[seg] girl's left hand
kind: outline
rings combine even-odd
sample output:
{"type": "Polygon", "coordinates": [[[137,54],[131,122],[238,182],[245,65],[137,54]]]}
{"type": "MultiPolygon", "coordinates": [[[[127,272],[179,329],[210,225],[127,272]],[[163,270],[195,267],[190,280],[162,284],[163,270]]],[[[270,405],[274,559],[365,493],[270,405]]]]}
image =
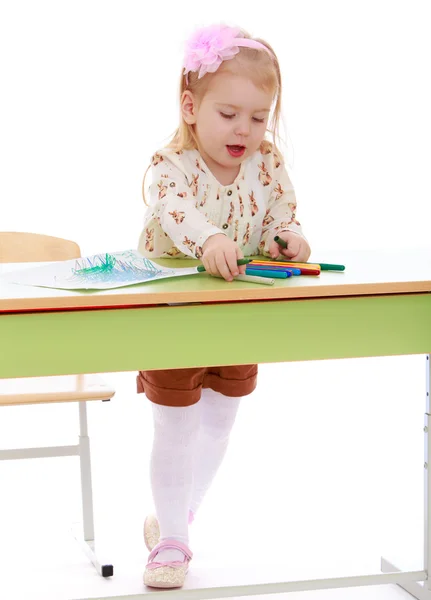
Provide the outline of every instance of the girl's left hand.
{"type": "Polygon", "coordinates": [[[275,260],[280,256],[284,256],[292,261],[301,262],[306,262],[311,254],[311,250],[306,240],[296,233],[288,231],[284,231],[279,234],[279,237],[288,243],[288,248],[283,248],[276,243],[278,242],[272,241],[269,247],[269,251],[271,258],[275,260]]]}

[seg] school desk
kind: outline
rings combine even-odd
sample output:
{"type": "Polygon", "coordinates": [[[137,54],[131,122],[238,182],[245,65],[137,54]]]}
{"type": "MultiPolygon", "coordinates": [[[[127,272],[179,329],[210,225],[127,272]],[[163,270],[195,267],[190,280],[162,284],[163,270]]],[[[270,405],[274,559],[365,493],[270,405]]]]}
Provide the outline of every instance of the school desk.
{"type": "MultiPolygon", "coordinates": [[[[22,286],[0,282],[0,335],[1,345],[0,378],[127,371],[247,363],[261,363],[420,354],[426,357],[426,388],[424,418],[424,568],[418,571],[404,570],[382,558],[381,573],[358,576],[284,582],[257,583],[240,581],[217,587],[191,584],[182,589],[163,592],[165,598],[215,598],[391,583],[396,583],[421,600],[431,600],[431,565],[430,478],[427,473],[431,457],[430,422],[431,282],[431,250],[415,251],[335,252],[311,256],[312,260],[346,264],[344,273],[322,272],[319,277],[303,276],[276,281],[273,287],[243,282],[228,283],[205,274],[143,284],[99,292],[78,292],[22,286]],[[282,339],[289,339],[289,344],[280,344],[282,339]]],[[[134,595],[135,599],[161,592],[143,588],[142,594],[134,595]]],[[[179,260],[177,266],[190,266],[191,261],[179,260]]],[[[0,271],[12,270],[13,265],[5,265],[0,271]]]]}

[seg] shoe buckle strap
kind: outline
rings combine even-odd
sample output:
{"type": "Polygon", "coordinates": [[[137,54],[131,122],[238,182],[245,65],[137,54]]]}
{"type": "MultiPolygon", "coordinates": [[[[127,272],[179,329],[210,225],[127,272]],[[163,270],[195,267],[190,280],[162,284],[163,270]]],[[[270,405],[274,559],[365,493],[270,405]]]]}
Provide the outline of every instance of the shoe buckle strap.
{"type": "Polygon", "coordinates": [[[163,549],[176,549],[181,551],[185,555],[188,560],[192,560],[193,554],[189,548],[184,544],[176,540],[167,539],[160,542],[154,547],[149,556],[148,560],[151,561],[156,555],[158,553],[163,549]]]}

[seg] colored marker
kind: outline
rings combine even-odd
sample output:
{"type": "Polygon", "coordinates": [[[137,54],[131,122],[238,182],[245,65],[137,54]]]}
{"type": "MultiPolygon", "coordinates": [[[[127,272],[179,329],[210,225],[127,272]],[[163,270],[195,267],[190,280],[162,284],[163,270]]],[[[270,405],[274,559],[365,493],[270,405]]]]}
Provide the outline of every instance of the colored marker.
{"type": "Polygon", "coordinates": [[[310,266],[304,266],[298,262],[295,266],[290,263],[279,262],[263,261],[253,261],[249,265],[263,266],[266,268],[281,266],[287,268],[299,268],[301,272],[301,275],[320,275],[320,267],[317,265],[311,265],[315,268],[310,268],[310,266]]]}
{"type": "Polygon", "coordinates": [[[266,285],[273,285],[275,281],[274,280],[273,278],[262,277],[258,276],[250,275],[239,275],[235,277],[234,276],[234,281],[236,280],[249,282],[252,283],[256,283],[266,285]]]}
{"type": "Polygon", "coordinates": [[[302,268],[302,267],[306,268],[319,269],[320,265],[317,263],[313,263],[297,262],[286,260],[288,259],[282,260],[274,260],[264,258],[260,259],[253,259],[251,263],[260,263],[272,265],[277,266],[275,265],[282,266],[286,266],[294,268],[302,268]]]}
{"type": "MultiPolygon", "coordinates": [[[[251,261],[251,259],[240,259],[236,261],[238,266],[250,263],[251,261]]],[[[205,272],[206,270],[204,266],[203,265],[199,265],[197,268],[197,271],[200,272],[205,272]]]]}
{"type": "MultiPolygon", "coordinates": [[[[312,264],[318,264],[321,270],[328,271],[326,270],[339,271],[344,271],[346,266],[337,264],[325,263],[301,263],[294,261],[289,261],[293,264],[305,264],[303,265],[312,264]]],[[[287,243],[283,239],[276,235],[273,240],[277,242],[277,244],[284,248],[287,248],[287,243]]]]}
{"type": "Polygon", "coordinates": [[[299,268],[287,267],[280,265],[265,265],[264,263],[256,264],[252,262],[247,266],[247,269],[261,269],[270,270],[285,271],[289,272],[293,275],[297,276],[301,275],[301,271],[299,268]]]}
{"type": "Polygon", "coordinates": [[[287,278],[291,276],[291,273],[284,271],[261,270],[258,269],[246,269],[246,273],[247,275],[251,275],[263,277],[276,278],[283,279],[287,278]]]}
{"type": "MultiPolygon", "coordinates": [[[[256,283],[266,285],[273,285],[275,282],[275,280],[270,278],[262,277],[251,275],[244,275],[240,274],[240,275],[234,277],[232,281],[243,281],[252,283],[256,283]]],[[[220,275],[215,275],[216,278],[224,279],[225,278],[220,275]]]]}
{"type": "MultiPolygon", "coordinates": [[[[342,271],[346,270],[344,265],[325,263],[314,263],[312,264],[317,264],[321,269],[323,271],[342,271]]],[[[299,264],[294,261],[290,261],[292,265],[293,264],[299,264]]],[[[310,264],[312,263],[300,263],[306,265],[310,264]]]]}
{"type": "Polygon", "coordinates": [[[252,260],[252,264],[263,264],[275,266],[282,266],[286,267],[293,268],[320,270],[320,265],[317,263],[309,263],[297,262],[285,260],[275,260],[257,259],[252,260]]]}
{"type": "Polygon", "coordinates": [[[278,236],[276,236],[275,235],[274,240],[277,244],[283,248],[287,248],[288,246],[287,242],[278,236]]]}

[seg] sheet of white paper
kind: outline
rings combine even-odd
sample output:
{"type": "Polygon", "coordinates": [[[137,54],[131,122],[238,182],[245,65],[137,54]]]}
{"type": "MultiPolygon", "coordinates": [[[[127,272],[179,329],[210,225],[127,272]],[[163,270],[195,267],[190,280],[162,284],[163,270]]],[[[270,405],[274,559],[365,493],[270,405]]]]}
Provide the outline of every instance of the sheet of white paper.
{"type": "Polygon", "coordinates": [[[126,251],[98,254],[87,257],[54,263],[8,273],[2,276],[7,281],[19,284],[54,288],[79,290],[104,289],[116,288],[165,278],[196,274],[196,267],[188,268],[165,268],[146,258],[134,249],[126,251]]]}

